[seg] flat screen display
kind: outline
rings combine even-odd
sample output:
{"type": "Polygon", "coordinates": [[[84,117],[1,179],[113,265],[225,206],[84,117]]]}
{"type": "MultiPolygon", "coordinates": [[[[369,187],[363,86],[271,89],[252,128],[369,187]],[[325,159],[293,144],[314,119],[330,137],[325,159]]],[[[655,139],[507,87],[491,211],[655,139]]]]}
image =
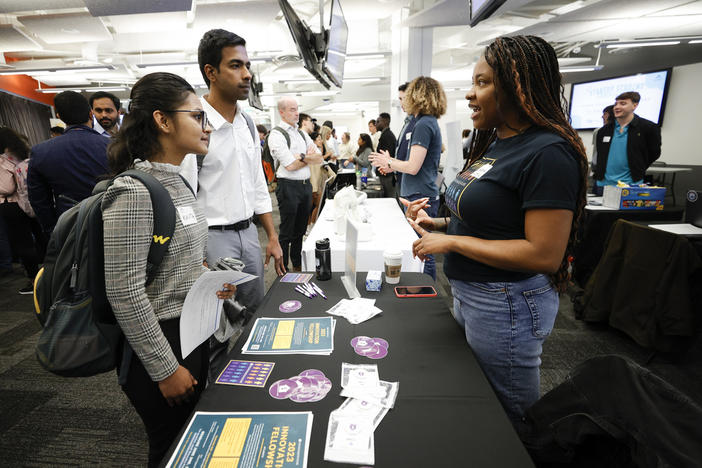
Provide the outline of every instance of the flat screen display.
{"type": "Polygon", "coordinates": [[[342,87],[345,60],[348,36],[348,27],[341,7],[340,0],[332,0],[330,26],[324,68],[325,73],[330,80],[338,87],[342,87]]]}
{"type": "Polygon", "coordinates": [[[313,33],[309,28],[298,16],[287,0],[278,0],[279,5],[287,23],[292,36],[305,67],[317,80],[327,88],[331,87],[322,76],[322,71],[320,62],[317,58],[313,43],[313,33]]]}
{"type": "Polygon", "coordinates": [[[499,8],[507,0],[470,0],[470,27],[474,26],[481,21],[487,18],[499,8]]]}
{"type": "Polygon", "coordinates": [[[642,96],[635,113],[640,116],[660,125],[662,124],[671,72],[670,69],[656,71],[607,79],[573,84],[571,88],[570,115],[572,126],[578,130],[588,130],[602,127],[602,110],[609,105],[613,105],[617,95],[629,91],[636,91],[642,96]]]}

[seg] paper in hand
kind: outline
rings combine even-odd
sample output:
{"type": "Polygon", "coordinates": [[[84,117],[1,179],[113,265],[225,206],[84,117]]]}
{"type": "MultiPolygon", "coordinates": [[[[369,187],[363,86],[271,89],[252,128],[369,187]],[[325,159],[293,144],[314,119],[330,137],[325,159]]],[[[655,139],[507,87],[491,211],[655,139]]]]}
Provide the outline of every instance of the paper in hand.
{"type": "Polygon", "coordinates": [[[180,318],[181,353],[184,359],[196,348],[207,339],[219,328],[223,305],[223,301],[216,296],[216,292],[222,290],[223,284],[229,283],[237,286],[256,278],[256,276],[233,270],[226,270],[222,271],[209,271],[202,274],[189,290],[184,302],[180,318]]]}

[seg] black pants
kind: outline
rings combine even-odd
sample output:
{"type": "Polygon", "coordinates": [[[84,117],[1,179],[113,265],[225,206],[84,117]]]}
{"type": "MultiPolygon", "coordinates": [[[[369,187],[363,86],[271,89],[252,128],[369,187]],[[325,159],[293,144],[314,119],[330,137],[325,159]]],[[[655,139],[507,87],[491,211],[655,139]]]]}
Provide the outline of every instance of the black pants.
{"type": "Polygon", "coordinates": [[[206,384],[209,360],[208,355],[208,344],[207,340],[182,361],[181,354],[179,323],[180,318],[159,322],[161,328],[180,364],[189,370],[198,383],[195,390],[195,394],[188,403],[178,406],[170,407],[160,391],[157,382],[152,381],[138,357],[133,354],[128,371],[127,382],[122,388],[144,423],[149,443],[148,466],[155,467],[161,461],[192,412],[206,384]]]}
{"type": "Polygon", "coordinates": [[[42,243],[43,236],[41,229],[37,221],[32,219],[20,208],[18,203],[14,202],[9,202],[5,203],[0,203],[0,214],[6,221],[8,237],[12,251],[15,256],[19,257],[26,271],[28,277],[33,280],[38,272],[38,266],[43,258],[42,243]],[[37,243],[35,243],[35,235],[37,238],[37,243]]]}
{"type": "Polygon", "coordinates": [[[293,267],[301,267],[301,254],[303,238],[306,231],[308,218],[312,204],[312,189],[309,179],[301,181],[279,178],[276,193],[281,217],[279,239],[283,255],[283,263],[287,269],[289,257],[293,267]]]}
{"type": "Polygon", "coordinates": [[[392,174],[383,175],[378,172],[378,177],[380,182],[383,189],[383,198],[395,198],[396,194],[395,193],[395,175],[391,173],[392,174]]]}

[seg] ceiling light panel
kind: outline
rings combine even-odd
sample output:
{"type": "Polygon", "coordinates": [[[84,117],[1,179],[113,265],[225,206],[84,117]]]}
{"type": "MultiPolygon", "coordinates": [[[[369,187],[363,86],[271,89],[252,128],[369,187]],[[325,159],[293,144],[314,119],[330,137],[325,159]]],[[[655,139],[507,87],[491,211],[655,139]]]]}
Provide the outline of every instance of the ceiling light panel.
{"type": "Polygon", "coordinates": [[[648,15],[656,15],[660,12],[689,2],[689,0],[638,0],[634,1],[608,1],[604,7],[602,2],[598,2],[579,9],[563,16],[569,21],[616,20],[633,20],[648,15]]]}
{"type": "Polygon", "coordinates": [[[60,44],[93,42],[111,40],[112,36],[102,22],[98,18],[94,18],[87,14],[61,14],[57,15],[41,15],[18,17],[18,20],[26,27],[48,44],[60,44]]]}
{"type": "Polygon", "coordinates": [[[47,0],[3,0],[0,4],[0,13],[25,12],[39,10],[55,10],[73,8],[85,8],[85,3],[81,0],[50,0],[50,2],[47,0]]]}
{"type": "Polygon", "coordinates": [[[184,29],[170,34],[165,34],[161,32],[152,32],[125,34],[121,34],[115,37],[111,44],[112,50],[117,53],[128,54],[132,54],[158,52],[171,52],[196,51],[201,36],[189,29],[184,29]]]}
{"type": "Polygon", "coordinates": [[[13,25],[7,24],[0,24],[0,52],[8,52],[28,50],[40,50],[41,46],[26,35],[20,30],[13,25]]]}
{"type": "Polygon", "coordinates": [[[84,0],[85,5],[89,10],[91,15],[96,17],[103,16],[123,15],[183,11],[189,11],[192,7],[192,0],[91,0],[84,0]]]}
{"type": "Polygon", "coordinates": [[[648,17],[622,21],[618,24],[599,29],[596,37],[584,35],[583,40],[590,40],[595,41],[601,38],[635,39],[692,35],[690,36],[702,35],[702,16],[693,16],[656,17],[658,18],[648,17]]]}
{"type": "Polygon", "coordinates": [[[118,34],[133,33],[140,33],[146,31],[159,32],[169,32],[171,33],[176,31],[185,30],[187,26],[186,12],[169,12],[156,15],[150,15],[146,14],[136,15],[126,15],[114,16],[109,18],[110,23],[118,34]]]}

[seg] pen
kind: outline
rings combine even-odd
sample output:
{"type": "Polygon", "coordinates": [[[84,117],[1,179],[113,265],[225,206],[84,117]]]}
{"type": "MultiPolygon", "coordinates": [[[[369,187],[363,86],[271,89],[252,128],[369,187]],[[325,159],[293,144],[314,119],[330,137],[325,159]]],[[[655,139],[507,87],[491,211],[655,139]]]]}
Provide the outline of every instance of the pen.
{"type": "Polygon", "coordinates": [[[327,300],[327,296],[325,295],[323,291],[319,286],[312,282],[311,285],[325,300],[327,300]]]}
{"type": "Polygon", "coordinates": [[[312,298],[312,296],[303,288],[298,287],[300,286],[296,286],[295,289],[298,292],[304,295],[309,298],[312,298]]]}
{"type": "Polygon", "coordinates": [[[318,295],[316,291],[312,288],[309,283],[303,283],[304,288],[314,297],[315,297],[318,295]]]}

